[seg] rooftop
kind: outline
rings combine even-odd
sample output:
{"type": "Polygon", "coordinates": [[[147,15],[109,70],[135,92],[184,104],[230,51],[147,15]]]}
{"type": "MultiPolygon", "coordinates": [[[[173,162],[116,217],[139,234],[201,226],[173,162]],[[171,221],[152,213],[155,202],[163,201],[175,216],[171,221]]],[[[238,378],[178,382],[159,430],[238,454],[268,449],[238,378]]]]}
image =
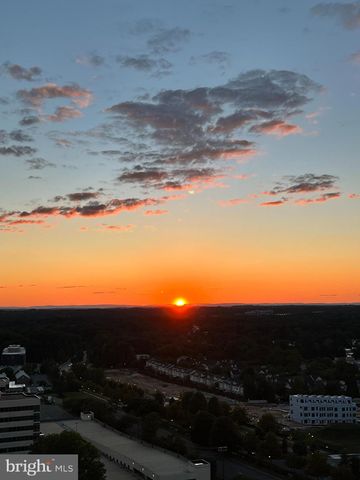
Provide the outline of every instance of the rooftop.
{"type": "MultiPolygon", "coordinates": [[[[63,421],[61,425],[55,424],[42,424],[41,428],[44,433],[58,433],[60,428],[69,429],[76,431],[84,438],[91,442],[99,449],[102,447],[125,456],[149,470],[157,475],[163,475],[182,472],[190,473],[198,464],[190,462],[183,458],[170,453],[132,439],[108,429],[93,421],[85,422],[79,420],[63,421]]],[[[199,466],[207,463],[203,460],[199,460],[199,466]]]]}
{"type": "Polygon", "coordinates": [[[9,346],[3,349],[2,354],[20,354],[25,355],[26,351],[25,348],[19,345],[9,345],[9,346]]]}

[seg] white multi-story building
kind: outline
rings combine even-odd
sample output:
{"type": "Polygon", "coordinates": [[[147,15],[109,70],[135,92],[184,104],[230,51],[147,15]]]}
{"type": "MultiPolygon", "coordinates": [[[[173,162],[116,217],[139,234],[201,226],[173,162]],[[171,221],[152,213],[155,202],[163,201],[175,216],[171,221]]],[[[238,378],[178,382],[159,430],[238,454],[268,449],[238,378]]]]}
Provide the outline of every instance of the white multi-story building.
{"type": "Polygon", "coordinates": [[[309,425],[319,425],[333,423],[356,423],[356,406],[351,397],[345,396],[313,395],[290,395],[290,418],[296,422],[309,425]]]}
{"type": "Polygon", "coordinates": [[[29,451],[39,435],[40,429],[40,398],[35,395],[27,395],[23,393],[1,393],[0,398],[0,453],[6,453],[22,451],[29,451]]]}

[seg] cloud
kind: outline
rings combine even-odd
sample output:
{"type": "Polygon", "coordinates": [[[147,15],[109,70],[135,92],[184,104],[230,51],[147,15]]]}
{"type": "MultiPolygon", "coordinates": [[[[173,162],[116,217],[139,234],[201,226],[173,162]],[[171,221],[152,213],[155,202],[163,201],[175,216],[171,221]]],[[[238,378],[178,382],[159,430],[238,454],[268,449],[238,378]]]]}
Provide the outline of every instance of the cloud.
{"type": "Polygon", "coordinates": [[[17,92],[17,97],[22,100],[22,101],[35,107],[41,107],[44,101],[56,98],[65,98],[69,99],[80,108],[85,108],[92,102],[92,93],[88,90],[80,87],[79,85],[75,84],[60,86],[54,83],[48,83],[48,84],[28,90],[24,89],[17,92]]]}
{"type": "Polygon", "coordinates": [[[11,145],[13,146],[1,147],[0,148],[0,155],[1,155],[5,156],[10,155],[18,157],[27,155],[31,155],[35,153],[36,153],[36,149],[29,146],[25,146],[11,145]]]}
{"type": "Polygon", "coordinates": [[[282,198],[284,199],[273,201],[263,202],[259,205],[261,206],[266,207],[276,207],[284,205],[287,201],[287,199],[286,198],[282,198]]]}
{"type": "Polygon", "coordinates": [[[149,216],[154,216],[163,215],[168,213],[168,210],[162,209],[164,210],[158,209],[156,210],[148,210],[144,212],[144,215],[149,216]]]}
{"type": "Polygon", "coordinates": [[[159,28],[157,32],[151,35],[147,42],[148,46],[153,53],[160,54],[179,51],[182,45],[190,39],[191,35],[190,30],[178,27],[173,28],[159,28]]]}
{"type": "MultiPolygon", "coordinates": [[[[260,112],[256,111],[248,110],[244,110],[238,111],[230,115],[223,117],[218,117],[215,127],[211,128],[210,131],[216,133],[230,133],[238,129],[242,128],[248,124],[253,122],[260,116],[260,112]]],[[[267,116],[270,115],[266,112],[262,112],[262,116],[267,116]]]]}
{"type": "Polygon", "coordinates": [[[275,119],[273,120],[256,125],[253,125],[250,130],[251,132],[256,133],[260,133],[276,135],[280,137],[287,136],[287,135],[301,133],[302,131],[299,126],[287,123],[284,121],[275,119]]]}
{"type": "MultiPolygon", "coordinates": [[[[119,175],[118,180],[148,188],[188,189],[192,180],[185,175],[188,169],[211,170],[209,174],[201,174],[202,177],[216,177],[227,176],[227,162],[245,162],[258,151],[254,141],[245,138],[250,133],[284,135],[298,132],[300,127],[288,123],[287,118],[299,113],[311,100],[313,95],[321,91],[321,87],[306,76],[290,71],[274,71],[254,70],[240,75],[225,83],[211,87],[201,87],[190,89],[163,90],[145,100],[129,101],[114,104],[105,110],[111,115],[106,135],[113,130],[122,131],[139,138],[139,148],[133,147],[119,155],[119,159],[133,164],[119,175]]],[[[207,182],[211,182],[210,178],[203,178],[207,182]]]]}
{"type": "Polygon", "coordinates": [[[188,168],[164,170],[157,168],[145,168],[140,165],[136,165],[133,169],[124,171],[117,179],[120,182],[138,184],[147,188],[152,187],[169,191],[176,190],[203,189],[205,184],[214,186],[215,181],[224,177],[218,171],[212,168],[188,168]]]}
{"type": "Polygon", "coordinates": [[[131,224],[125,225],[114,225],[102,224],[101,230],[113,231],[120,232],[130,232],[134,230],[135,226],[136,225],[131,224]]]}
{"type": "Polygon", "coordinates": [[[317,175],[312,173],[306,173],[306,174],[295,176],[285,176],[282,181],[276,183],[274,187],[269,191],[262,192],[262,195],[275,195],[284,194],[286,195],[279,200],[261,203],[261,206],[279,206],[287,202],[292,202],[297,205],[307,205],[317,203],[324,203],[330,200],[340,198],[342,194],[338,191],[331,191],[335,188],[338,177],[332,175],[326,174],[317,175]],[[309,195],[320,192],[321,195],[302,198],[298,198],[299,195],[309,194],[309,195]]]}
{"type": "Polygon", "coordinates": [[[320,3],[311,8],[311,14],[322,17],[331,17],[338,21],[345,29],[352,30],[360,28],[360,4],[359,0],[354,2],[344,3],[335,2],[329,3],[320,3]]]}
{"type": "Polygon", "coordinates": [[[74,192],[76,193],[71,193],[66,195],[66,196],[69,200],[74,202],[85,201],[92,199],[98,198],[98,197],[100,194],[100,192],[74,192]]]}
{"type": "MultiPolygon", "coordinates": [[[[35,224],[32,220],[42,220],[53,217],[61,217],[67,219],[78,217],[83,218],[96,218],[108,216],[115,216],[125,212],[130,212],[135,211],[144,207],[152,207],[164,204],[171,201],[175,201],[183,199],[185,195],[167,195],[157,198],[129,198],[121,199],[115,198],[103,203],[93,200],[86,203],[87,204],[72,206],[74,205],[64,203],[61,205],[52,205],[48,206],[44,205],[40,205],[30,210],[22,210],[2,211],[0,214],[0,227],[3,230],[14,222],[21,220],[27,220],[35,224]]],[[[66,197],[55,196],[64,201],[66,197]]],[[[45,223],[45,226],[49,225],[45,223]]]]}
{"type": "Polygon", "coordinates": [[[190,90],[164,90],[153,97],[151,102],[123,102],[109,107],[107,111],[125,121],[134,128],[150,128],[150,134],[159,141],[170,141],[194,146],[194,142],[213,140],[213,133],[223,134],[254,121],[259,117],[276,118],[278,122],[285,122],[285,118],[308,103],[310,99],[309,94],[320,91],[320,87],[306,76],[287,71],[272,71],[268,72],[257,70],[240,75],[228,83],[214,87],[201,87],[190,90]],[[225,111],[234,110],[226,116],[220,115],[225,111]]]}
{"type": "Polygon", "coordinates": [[[7,223],[9,225],[15,226],[16,225],[41,225],[45,223],[43,220],[31,220],[22,219],[18,220],[12,220],[7,223]]]}
{"type": "Polygon", "coordinates": [[[351,54],[349,58],[350,62],[356,65],[360,65],[360,50],[359,50],[351,54]]]}
{"type": "Polygon", "coordinates": [[[17,64],[12,64],[7,62],[2,65],[1,70],[5,71],[9,75],[13,78],[17,80],[22,80],[33,81],[39,78],[42,72],[40,67],[35,66],[28,68],[23,67],[17,64]]]}
{"type": "Polygon", "coordinates": [[[33,138],[29,135],[21,130],[14,130],[10,132],[8,132],[4,130],[0,130],[0,143],[4,143],[8,141],[15,141],[20,143],[27,142],[32,142],[33,138]]]}
{"type": "Polygon", "coordinates": [[[79,55],[75,60],[77,64],[87,66],[95,67],[99,67],[104,65],[105,61],[104,57],[94,52],[84,55],[79,55]]]}
{"type": "Polygon", "coordinates": [[[46,118],[50,121],[55,122],[61,122],[72,119],[77,118],[82,116],[82,112],[70,106],[63,106],[57,108],[54,114],[50,115],[49,114],[46,118]]]}
{"type": "Polygon", "coordinates": [[[232,199],[226,200],[222,200],[218,202],[219,205],[223,207],[229,207],[238,205],[248,203],[249,200],[246,198],[234,198],[232,199]]]}
{"type": "Polygon", "coordinates": [[[133,57],[127,56],[123,56],[119,55],[117,58],[117,62],[122,66],[126,68],[132,68],[144,72],[152,72],[154,76],[160,77],[171,73],[172,63],[163,58],[158,59],[149,57],[151,56],[144,54],[133,57]]]}
{"type": "Polygon", "coordinates": [[[19,122],[20,125],[23,126],[28,126],[36,124],[40,122],[40,117],[32,115],[30,116],[26,116],[22,118],[19,122]]]}
{"type": "Polygon", "coordinates": [[[59,286],[55,288],[62,289],[73,289],[82,288],[86,288],[86,286],[84,285],[65,285],[63,286],[59,286]]]}
{"type": "Polygon", "coordinates": [[[335,199],[339,199],[341,196],[340,192],[330,192],[314,198],[299,199],[294,202],[298,205],[306,205],[316,203],[322,203],[335,199]]]}
{"type": "Polygon", "coordinates": [[[310,173],[296,176],[284,176],[282,182],[278,182],[273,189],[264,193],[268,195],[276,195],[280,193],[293,194],[316,192],[334,188],[338,177],[327,174],[318,175],[310,173]]]}
{"type": "Polygon", "coordinates": [[[11,132],[10,131],[9,138],[12,140],[18,142],[29,142],[33,141],[33,138],[29,135],[25,133],[21,130],[15,130],[11,132]]]}
{"type": "Polygon", "coordinates": [[[195,56],[191,56],[189,60],[189,64],[192,65],[205,64],[203,63],[213,64],[217,65],[223,69],[230,64],[230,55],[223,51],[213,51],[206,54],[195,56]]]}
{"type": "Polygon", "coordinates": [[[32,158],[34,159],[30,159],[26,160],[27,165],[28,163],[28,168],[31,170],[41,170],[48,167],[55,167],[57,166],[53,163],[46,160],[42,158],[32,158]]]}

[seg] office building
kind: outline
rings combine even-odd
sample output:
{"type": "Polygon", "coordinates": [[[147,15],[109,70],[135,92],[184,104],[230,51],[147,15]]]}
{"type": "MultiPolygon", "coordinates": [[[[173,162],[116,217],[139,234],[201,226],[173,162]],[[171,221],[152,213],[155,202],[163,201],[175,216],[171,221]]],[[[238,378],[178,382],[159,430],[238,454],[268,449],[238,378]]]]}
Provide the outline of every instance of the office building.
{"type": "Polygon", "coordinates": [[[23,393],[0,393],[0,453],[21,452],[30,451],[31,447],[38,437],[40,432],[40,398],[35,395],[27,395],[23,393]]]}

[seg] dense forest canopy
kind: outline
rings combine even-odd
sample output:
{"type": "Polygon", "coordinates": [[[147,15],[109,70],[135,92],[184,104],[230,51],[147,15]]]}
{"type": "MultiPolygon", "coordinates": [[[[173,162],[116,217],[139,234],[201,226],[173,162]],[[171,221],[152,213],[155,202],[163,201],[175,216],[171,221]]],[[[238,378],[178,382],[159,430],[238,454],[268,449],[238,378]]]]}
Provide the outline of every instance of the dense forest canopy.
{"type": "MultiPolygon", "coordinates": [[[[343,305],[257,306],[242,305],[230,307],[192,307],[181,313],[170,308],[48,309],[0,310],[0,348],[14,342],[27,347],[27,358],[29,362],[41,362],[51,358],[61,363],[71,357],[82,355],[82,350],[87,350],[91,362],[103,367],[131,365],[136,353],[147,353],[160,359],[171,361],[182,355],[188,355],[198,359],[217,360],[231,359],[248,364],[268,364],[285,361],[290,352],[308,361],[325,357],[331,358],[344,356],[344,349],[352,345],[353,340],[360,339],[360,305],[343,305]]],[[[359,357],[359,345],[355,349],[355,356],[359,357]]]]}

